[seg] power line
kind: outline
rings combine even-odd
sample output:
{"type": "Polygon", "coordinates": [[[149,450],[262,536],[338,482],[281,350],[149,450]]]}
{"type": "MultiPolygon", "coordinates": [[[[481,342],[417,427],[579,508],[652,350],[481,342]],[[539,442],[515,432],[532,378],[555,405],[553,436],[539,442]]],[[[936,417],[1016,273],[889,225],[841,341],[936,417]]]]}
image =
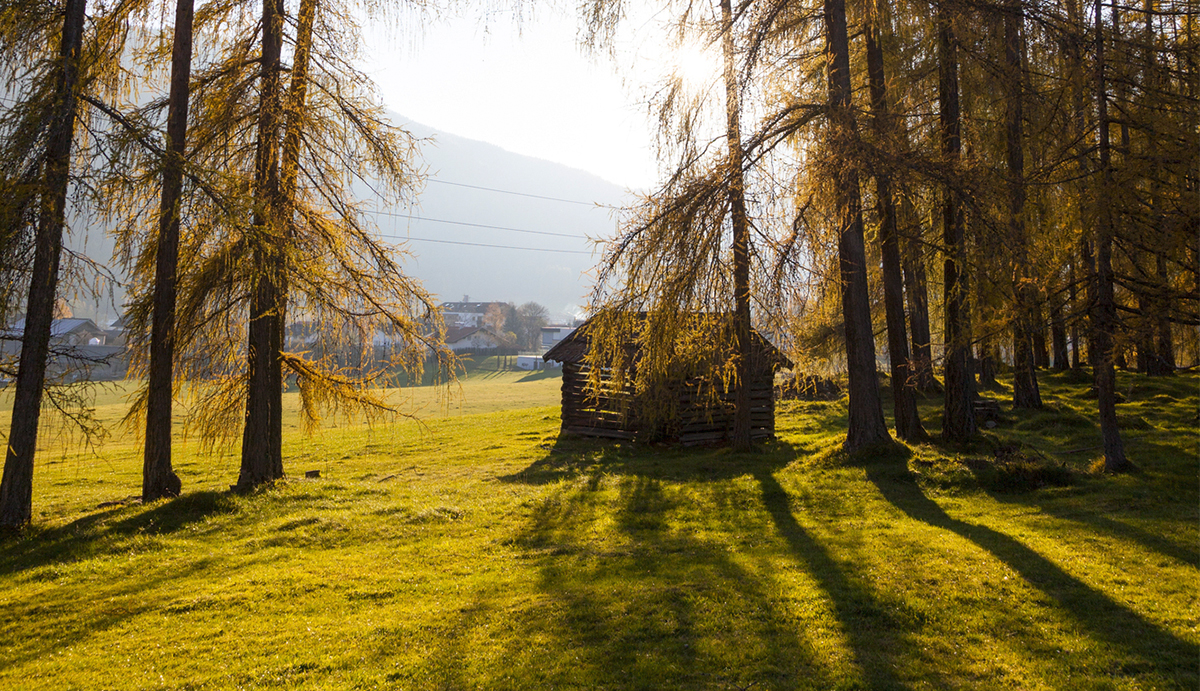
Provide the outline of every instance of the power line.
{"type": "Polygon", "coordinates": [[[386,235],[380,234],[384,237],[401,240],[411,240],[444,244],[506,249],[526,251],[532,251],[558,253],[581,254],[585,254],[592,255],[591,251],[571,250],[547,248],[523,247],[502,245],[481,243],[458,241],[390,235],[386,235]]]}
{"type": "Polygon", "coordinates": [[[491,225],[432,218],[420,216],[401,214],[385,211],[371,211],[370,213],[408,219],[441,223],[485,229],[492,229],[532,234],[579,239],[589,239],[585,236],[524,229],[510,227],[491,225]]]}
{"type": "Polygon", "coordinates": [[[494,188],[455,182],[433,178],[430,178],[426,181],[430,182],[493,192],[546,200],[583,205],[594,207],[613,208],[620,208],[615,206],[593,202],[561,198],[494,188]]]}

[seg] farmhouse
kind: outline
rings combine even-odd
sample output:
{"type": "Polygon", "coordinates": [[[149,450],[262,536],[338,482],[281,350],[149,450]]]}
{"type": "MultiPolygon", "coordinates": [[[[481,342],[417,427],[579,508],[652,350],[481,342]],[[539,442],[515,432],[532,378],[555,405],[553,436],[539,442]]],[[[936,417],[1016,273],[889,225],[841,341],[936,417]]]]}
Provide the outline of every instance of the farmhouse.
{"type": "MultiPolygon", "coordinates": [[[[108,335],[105,330],[96,325],[91,319],[77,318],[57,318],[52,320],[51,329],[51,344],[55,345],[78,346],[105,346],[108,335]]],[[[25,318],[20,318],[9,330],[11,338],[18,339],[22,337],[25,327],[25,318]]]]}
{"type": "MultiPolygon", "coordinates": [[[[109,342],[110,334],[88,318],[55,318],[51,324],[50,351],[47,366],[47,376],[67,381],[92,380],[110,380],[123,377],[128,366],[128,360],[121,337],[116,344],[109,342]]],[[[20,354],[26,319],[21,318],[0,335],[0,354],[16,357],[20,354]]]]}
{"type": "Polygon", "coordinates": [[[489,312],[502,310],[506,304],[501,302],[469,302],[464,295],[464,302],[444,302],[440,307],[444,321],[447,327],[474,327],[481,326],[489,312]]]}
{"type": "Polygon", "coordinates": [[[445,337],[445,342],[448,348],[456,353],[469,352],[492,351],[497,353],[510,351],[515,352],[515,346],[507,339],[484,327],[476,326],[448,327],[445,337]]]}
{"type": "MultiPolygon", "coordinates": [[[[643,415],[649,406],[663,405],[660,399],[651,400],[645,393],[638,392],[631,381],[613,384],[597,395],[592,395],[586,387],[593,368],[586,360],[590,345],[588,320],[543,355],[543,360],[563,363],[561,427],[563,433],[622,439],[676,441],[685,445],[727,441],[732,433],[735,391],[731,389],[705,394],[701,389],[707,381],[699,378],[680,379],[666,385],[674,412],[666,419],[643,415]]],[[[753,335],[753,376],[751,384],[752,412],[751,416],[752,438],[761,439],[774,437],[774,409],[773,380],[776,369],[792,367],[791,361],[755,331],[753,335]]],[[[641,356],[637,345],[631,344],[626,348],[635,368],[641,356]]],[[[601,373],[601,382],[608,380],[608,373],[601,373]]]]}

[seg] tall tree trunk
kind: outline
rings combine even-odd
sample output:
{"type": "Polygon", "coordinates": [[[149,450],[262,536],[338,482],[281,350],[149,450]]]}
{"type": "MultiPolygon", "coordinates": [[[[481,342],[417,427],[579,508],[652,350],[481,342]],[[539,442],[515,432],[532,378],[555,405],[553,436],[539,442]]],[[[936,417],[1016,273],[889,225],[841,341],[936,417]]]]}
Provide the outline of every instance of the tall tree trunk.
{"type": "Polygon", "coordinates": [[[278,473],[282,476],[282,433],[283,351],[286,322],[288,290],[288,259],[294,244],[294,213],[298,176],[303,117],[309,78],[309,67],[312,45],[312,33],[318,0],[301,0],[296,35],[296,44],[288,96],[280,168],[280,190],[276,207],[270,221],[274,227],[273,236],[280,239],[276,250],[269,255],[270,275],[274,277],[275,305],[270,347],[272,355],[268,394],[271,398],[270,439],[270,454],[272,459],[278,459],[278,473]]]}
{"type": "MultiPolygon", "coordinates": [[[[1151,219],[1151,237],[1163,239],[1149,254],[1153,255],[1155,291],[1148,302],[1150,313],[1144,324],[1146,335],[1146,371],[1148,375],[1158,376],[1173,374],[1176,366],[1169,318],[1171,290],[1166,261],[1165,248],[1171,241],[1165,224],[1162,193],[1163,166],[1156,137],[1152,135],[1148,140],[1147,156],[1152,162],[1152,179],[1150,189],[1151,219]]],[[[1154,17],[1156,13],[1155,0],[1144,0],[1145,28],[1143,37],[1145,73],[1145,88],[1155,90],[1160,89],[1163,81],[1155,49],[1154,17]]]]}
{"type": "Polygon", "coordinates": [[[1080,369],[1080,332],[1078,327],[1079,319],[1079,311],[1076,282],[1076,266],[1077,260],[1073,258],[1069,264],[1069,275],[1068,312],[1071,316],[1070,321],[1071,369],[1076,370],[1080,369]]]}
{"type": "Polygon", "coordinates": [[[1170,285],[1165,255],[1162,251],[1155,253],[1156,267],[1156,273],[1161,292],[1156,305],[1156,338],[1157,344],[1155,362],[1157,367],[1153,373],[1158,375],[1173,374],[1176,367],[1176,361],[1172,335],[1171,321],[1169,317],[1170,307],[1170,285]]]}
{"type": "Polygon", "coordinates": [[[733,233],[732,244],[735,303],[734,322],[738,351],[734,419],[731,444],[735,450],[744,451],[751,449],[751,392],[753,364],[749,272],[749,226],[746,214],[743,169],[743,155],[740,128],[740,97],[736,76],[733,37],[733,20],[730,0],[721,0],[723,31],[722,41],[726,98],[728,161],[730,219],[733,233]]]}
{"type": "Polygon", "coordinates": [[[282,0],[268,0],[263,5],[261,67],[258,136],[255,166],[255,209],[253,221],[253,246],[251,259],[254,268],[251,289],[248,357],[249,373],[246,419],[243,438],[241,466],[237,487],[243,490],[283,477],[280,434],[281,426],[279,361],[280,308],[278,278],[275,272],[278,260],[272,255],[283,250],[274,231],[279,227],[274,220],[279,205],[279,150],[281,50],[284,17],[282,0]]]}
{"type": "Polygon", "coordinates": [[[919,239],[922,227],[911,202],[906,196],[902,196],[900,209],[911,234],[905,237],[901,245],[903,270],[911,331],[913,370],[917,390],[923,393],[941,393],[941,387],[933,374],[931,337],[928,304],[928,286],[923,255],[919,239]]]}
{"type": "Polygon", "coordinates": [[[991,389],[999,388],[999,384],[996,378],[997,372],[997,349],[991,337],[984,336],[980,341],[980,361],[978,383],[980,388],[991,389]]]}
{"type": "Polygon", "coordinates": [[[1051,297],[1051,322],[1050,327],[1053,352],[1053,366],[1055,370],[1064,371],[1070,369],[1066,326],[1064,318],[1064,308],[1060,294],[1051,297]]]}
{"type": "MultiPolygon", "coordinates": [[[[944,264],[945,340],[944,416],[942,438],[949,441],[966,441],[977,433],[973,404],[974,378],[970,368],[971,338],[969,324],[969,311],[966,304],[965,253],[962,210],[955,191],[947,187],[944,191],[942,215],[943,239],[946,255],[944,264]]],[[[955,167],[961,159],[960,114],[956,39],[953,35],[949,10],[945,3],[940,3],[937,10],[939,74],[939,116],[942,152],[947,164],[955,167]]]]}
{"type": "Polygon", "coordinates": [[[62,246],[76,110],[77,94],[86,5],[85,0],[67,0],[59,53],[60,65],[56,78],[54,120],[49,129],[44,159],[44,186],[42,190],[25,322],[3,477],[0,481],[0,528],[19,529],[31,521],[33,467],[62,246]]]}
{"type": "Polygon", "coordinates": [[[1099,130],[1099,189],[1096,197],[1099,208],[1096,247],[1096,300],[1092,313],[1092,322],[1095,387],[1098,395],[1098,408],[1105,455],[1105,469],[1109,472],[1124,472],[1133,468],[1125,455],[1118,427],[1115,405],[1115,372],[1113,366],[1113,337],[1116,321],[1111,253],[1114,232],[1110,196],[1112,189],[1112,170],[1110,156],[1110,140],[1105,69],[1102,0],[1095,0],[1097,122],[1099,130]]]}
{"type": "Polygon", "coordinates": [[[182,482],[173,471],[171,441],[176,290],[183,170],[185,160],[192,44],[193,0],[177,0],[174,28],[171,83],[168,101],[167,144],[164,163],[156,265],[147,398],[146,436],[144,452],[142,500],[148,502],[165,497],[179,496],[182,482]]]}
{"type": "Polygon", "coordinates": [[[1035,294],[1035,304],[1032,319],[1032,338],[1035,367],[1047,369],[1050,367],[1050,353],[1046,337],[1047,323],[1044,317],[1043,303],[1040,295],[1035,294]]]}
{"type": "Polygon", "coordinates": [[[1015,302],[1012,325],[1014,337],[1014,369],[1013,408],[1041,408],[1042,404],[1036,372],[1033,342],[1035,329],[1039,328],[1035,321],[1036,288],[1030,275],[1024,210],[1026,195],[1024,172],[1023,133],[1023,93],[1024,89],[1023,8],[1020,0],[1011,0],[1007,5],[1004,15],[1006,86],[1005,108],[1009,214],[1009,234],[1013,249],[1013,283],[1015,302]]]}
{"type": "MultiPolygon", "coordinates": [[[[1138,373],[1149,374],[1151,369],[1151,361],[1154,356],[1155,346],[1152,313],[1152,298],[1143,288],[1136,291],[1138,313],[1135,324],[1135,345],[1136,349],[1135,366],[1138,373]]],[[[1145,274],[1138,261],[1135,271],[1145,278],[1145,274]]]]}
{"type": "Polygon", "coordinates": [[[852,453],[869,445],[891,441],[883,415],[876,372],[874,338],[871,324],[858,168],[852,154],[856,128],[851,102],[850,63],[844,0],[824,0],[824,16],[826,27],[831,143],[836,156],[843,156],[834,179],[839,236],[839,263],[847,356],[849,391],[848,435],[843,448],[852,453]]]}
{"type": "MultiPolygon", "coordinates": [[[[880,220],[879,239],[881,247],[883,280],[896,434],[900,438],[906,440],[920,440],[928,437],[920,420],[914,393],[915,379],[911,370],[905,322],[903,280],[897,226],[896,208],[892,190],[890,172],[878,171],[875,175],[877,200],[880,220]]],[[[865,30],[869,88],[871,97],[872,124],[881,141],[885,139],[891,126],[887,98],[883,52],[880,44],[885,0],[875,0],[868,14],[868,25],[865,30]]]]}
{"type": "MultiPolygon", "coordinates": [[[[1081,0],[1066,0],[1068,31],[1065,49],[1073,105],[1072,136],[1075,143],[1075,157],[1077,178],[1076,195],[1081,202],[1076,205],[1080,232],[1078,259],[1071,262],[1071,300],[1074,312],[1073,323],[1073,368],[1080,369],[1081,340],[1078,325],[1086,314],[1089,320],[1095,301],[1095,266],[1085,210],[1089,205],[1089,195],[1095,190],[1089,190],[1084,181],[1089,174],[1088,147],[1085,137],[1088,110],[1085,104],[1088,98],[1087,78],[1082,56],[1087,30],[1081,6],[1081,0]],[[1079,307],[1076,284],[1081,279],[1084,286],[1085,310],[1079,307]]],[[[1089,326],[1085,328],[1086,352],[1086,361],[1089,366],[1094,365],[1093,344],[1089,326]]]]}
{"type": "Polygon", "coordinates": [[[1093,250],[1093,242],[1086,236],[1081,243],[1080,249],[1085,275],[1085,299],[1088,309],[1089,324],[1086,345],[1086,360],[1089,367],[1096,367],[1097,361],[1095,334],[1092,322],[1098,298],[1096,261],[1093,250]]]}

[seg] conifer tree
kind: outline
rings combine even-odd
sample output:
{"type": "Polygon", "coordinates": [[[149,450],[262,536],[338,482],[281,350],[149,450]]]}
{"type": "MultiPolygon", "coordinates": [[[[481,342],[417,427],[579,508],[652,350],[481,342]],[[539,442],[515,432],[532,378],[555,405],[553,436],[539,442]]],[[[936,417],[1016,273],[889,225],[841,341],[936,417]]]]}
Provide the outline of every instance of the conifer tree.
{"type": "MultiPolygon", "coordinates": [[[[13,404],[11,430],[7,440],[3,477],[0,481],[0,527],[18,529],[31,520],[33,470],[42,400],[65,227],[72,147],[75,131],[85,28],[85,0],[65,0],[57,57],[46,79],[51,82],[36,107],[46,116],[45,129],[34,138],[31,170],[40,169],[41,180],[36,192],[37,204],[33,265],[30,276],[21,354],[13,404]]],[[[4,37],[19,43],[28,40],[27,36],[4,37]]]]}

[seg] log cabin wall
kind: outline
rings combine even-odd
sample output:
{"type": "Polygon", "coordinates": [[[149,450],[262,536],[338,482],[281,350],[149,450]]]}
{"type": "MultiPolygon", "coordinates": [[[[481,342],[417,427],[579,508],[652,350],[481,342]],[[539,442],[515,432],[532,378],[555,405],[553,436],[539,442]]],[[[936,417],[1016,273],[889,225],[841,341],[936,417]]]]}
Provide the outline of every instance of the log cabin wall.
{"type": "MultiPolygon", "coordinates": [[[[642,404],[630,385],[608,388],[597,397],[588,396],[587,385],[590,367],[584,364],[564,363],[563,370],[561,428],[562,433],[629,440],[674,441],[686,445],[721,442],[730,438],[733,423],[735,390],[722,392],[714,403],[711,398],[698,392],[699,380],[688,380],[678,388],[677,415],[661,429],[644,429],[637,416],[638,406],[642,404]]],[[[754,439],[774,438],[773,372],[768,370],[759,374],[752,383],[751,435],[754,439]]]]}

